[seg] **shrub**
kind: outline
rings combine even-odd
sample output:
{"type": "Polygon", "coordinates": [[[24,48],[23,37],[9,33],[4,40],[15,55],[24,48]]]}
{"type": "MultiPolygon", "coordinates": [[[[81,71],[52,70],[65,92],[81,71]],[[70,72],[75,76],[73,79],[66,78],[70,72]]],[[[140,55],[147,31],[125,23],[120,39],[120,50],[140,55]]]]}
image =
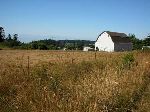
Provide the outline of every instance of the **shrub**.
{"type": "Polygon", "coordinates": [[[47,46],[43,43],[41,43],[40,45],[39,43],[38,49],[43,50],[48,50],[47,46]]]}
{"type": "Polygon", "coordinates": [[[127,68],[130,69],[131,67],[131,66],[135,60],[134,55],[131,53],[127,53],[129,54],[125,54],[122,58],[123,68],[127,68]]]}

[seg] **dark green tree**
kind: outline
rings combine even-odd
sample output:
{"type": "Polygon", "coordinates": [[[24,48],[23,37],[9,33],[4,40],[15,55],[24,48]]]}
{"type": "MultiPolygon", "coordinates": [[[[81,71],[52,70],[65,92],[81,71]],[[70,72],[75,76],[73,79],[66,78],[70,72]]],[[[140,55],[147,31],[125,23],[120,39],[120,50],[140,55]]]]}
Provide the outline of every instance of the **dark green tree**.
{"type": "Polygon", "coordinates": [[[149,36],[143,40],[143,46],[150,46],[150,36],[149,36]]]}
{"type": "Polygon", "coordinates": [[[11,40],[12,42],[12,38],[11,34],[8,34],[8,38],[7,36],[6,41],[10,42],[11,40]]]}
{"type": "Polygon", "coordinates": [[[67,48],[69,50],[74,50],[75,48],[75,47],[74,43],[67,43],[65,44],[65,48],[67,48]]]}
{"type": "Polygon", "coordinates": [[[75,49],[79,50],[83,50],[84,44],[84,42],[82,41],[76,41],[74,45],[75,49]]]}
{"type": "Polygon", "coordinates": [[[14,34],[13,39],[15,41],[19,40],[18,39],[18,34],[14,34]]]}
{"type": "Polygon", "coordinates": [[[3,42],[5,38],[5,34],[4,29],[3,27],[0,27],[0,42],[3,42]]]}
{"type": "Polygon", "coordinates": [[[38,49],[43,50],[47,50],[49,48],[45,45],[47,44],[41,43],[38,45],[38,49]]]}
{"type": "Polygon", "coordinates": [[[31,49],[38,49],[38,42],[37,41],[33,41],[30,43],[31,49]]]}
{"type": "Polygon", "coordinates": [[[11,42],[11,47],[18,46],[22,43],[18,40],[18,34],[14,34],[13,37],[12,41],[11,42]]]}
{"type": "Polygon", "coordinates": [[[142,40],[141,40],[137,38],[136,37],[134,34],[129,34],[128,37],[131,41],[133,44],[133,50],[137,50],[142,48],[143,44],[142,46],[142,40]]]}

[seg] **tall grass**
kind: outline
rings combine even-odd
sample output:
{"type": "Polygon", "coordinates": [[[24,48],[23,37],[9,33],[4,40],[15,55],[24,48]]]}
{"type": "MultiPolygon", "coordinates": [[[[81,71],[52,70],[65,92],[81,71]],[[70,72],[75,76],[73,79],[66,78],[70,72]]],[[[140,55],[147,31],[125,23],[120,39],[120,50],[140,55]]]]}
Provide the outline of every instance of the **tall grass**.
{"type": "Polygon", "coordinates": [[[90,52],[86,53],[82,52],[66,52],[44,51],[5,51],[1,50],[0,53],[0,95],[0,111],[5,112],[72,112],[106,112],[104,111],[113,112],[130,112],[134,111],[139,112],[143,111],[148,112],[150,109],[150,88],[149,90],[150,84],[150,54],[146,52],[118,53],[101,53],[97,52],[96,57],[94,52],[90,52]],[[72,58],[74,60],[72,63],[72,58]],[[28,56],[30,57],[28,60],[28,56]]]}

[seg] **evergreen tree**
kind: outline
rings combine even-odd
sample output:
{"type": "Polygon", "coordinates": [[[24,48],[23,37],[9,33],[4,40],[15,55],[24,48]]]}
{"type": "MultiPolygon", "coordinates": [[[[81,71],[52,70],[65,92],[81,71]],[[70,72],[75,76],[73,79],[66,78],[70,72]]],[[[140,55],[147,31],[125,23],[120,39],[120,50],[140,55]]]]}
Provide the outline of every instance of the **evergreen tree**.
{"type": "Polygon", "coordinates": [[[18,40],[18,34],[14,34],[13,40],[16,41],[18,40]]]}
{"type": "Polygon", "coordinates": [[[0,42],[3,42],[5,38],[5,34],[4,29],[3,27],[0,27],[0,42]]]}
{"type": "Polygon", "coordinates": [[[11,35],[9,33],[8,36],[6,39],[7,41],[11,41],[12,39],[11,35]]]}

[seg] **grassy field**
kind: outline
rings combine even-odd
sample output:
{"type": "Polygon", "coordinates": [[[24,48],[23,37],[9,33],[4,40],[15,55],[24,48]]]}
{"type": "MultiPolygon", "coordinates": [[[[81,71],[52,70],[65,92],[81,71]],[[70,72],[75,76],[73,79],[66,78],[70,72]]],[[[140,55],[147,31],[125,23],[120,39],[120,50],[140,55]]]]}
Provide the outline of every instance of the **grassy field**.
{"type": "Polygon", "coordinates": [[[96,52],[64,51],[55,51],[23,50],[0,50],[0,112],[149,112],[150,110],[150,52],[143,52],[139,51],[129,52],[122,52],[112,53],[100,52],[94,53],[96,52]]]}

